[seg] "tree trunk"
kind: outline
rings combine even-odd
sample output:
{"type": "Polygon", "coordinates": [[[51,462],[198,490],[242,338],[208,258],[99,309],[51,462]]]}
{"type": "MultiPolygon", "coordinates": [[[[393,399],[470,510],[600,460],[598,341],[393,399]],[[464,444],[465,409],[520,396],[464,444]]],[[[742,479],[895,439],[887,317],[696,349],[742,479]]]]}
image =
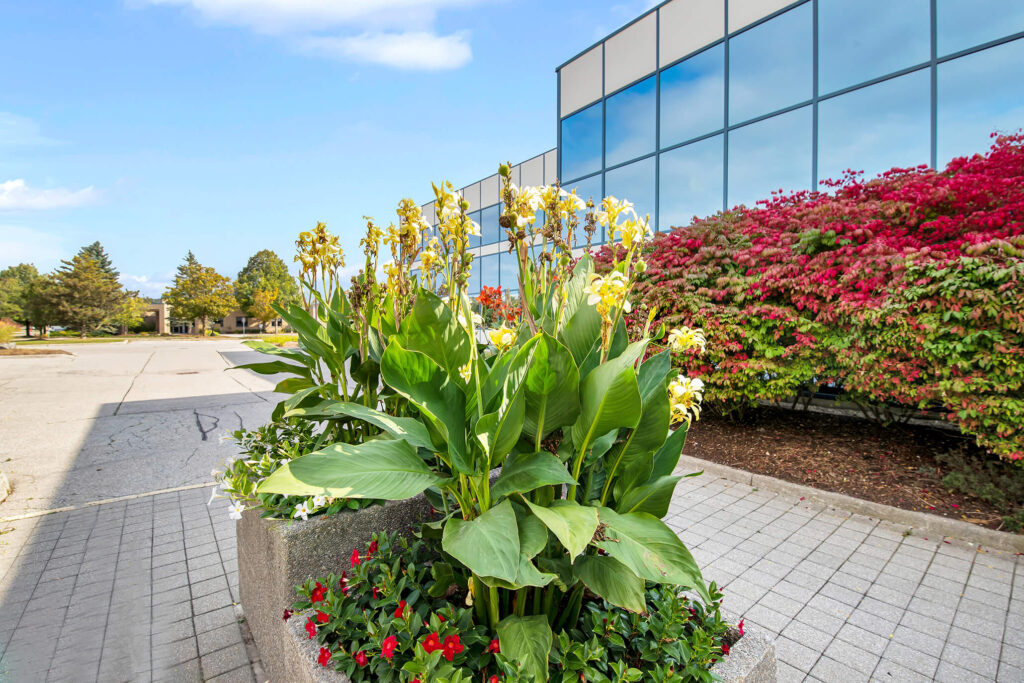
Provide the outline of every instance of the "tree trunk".
{"type": "Polygon", "coordinates": [[[201,318],[202,323],[200,336],[205,337],[206,327],[207,323],[207,319],[205,315],[201,318]]]}
{"type": "Polygon", "coordinates": [[[31,330],[31,322],[29,321],[25,321],[25,336],[29,338],[31,338],[32,335],[31,330]]]}

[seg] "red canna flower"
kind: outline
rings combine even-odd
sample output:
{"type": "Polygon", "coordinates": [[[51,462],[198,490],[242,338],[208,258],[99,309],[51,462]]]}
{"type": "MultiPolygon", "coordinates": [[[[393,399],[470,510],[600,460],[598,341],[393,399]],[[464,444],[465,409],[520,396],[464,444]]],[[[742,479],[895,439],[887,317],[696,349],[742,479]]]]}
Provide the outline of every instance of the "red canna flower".
{"type": "Polygon", "coordinates": [[[309,640],[315,637],[317,632],[317,628],[312,619],[308,619],[305,627],[309,640]]]}
{"type": "Polygon", "coordinates": [[[321,666],[326,667],[330,663],[331,657],[331,653],[329,649],[325,647],[321,647],[319,653],[318,662],[321,666]]]}
{"type": "Polygon", "coordinates": [[[368,558],[374,554],[378,551],[378,543],[376,540],[372,540],[369,546],[368,552],[366,556],[368,558]]]}
{"type": "Polygon", "coordinates": [[[500,645],[499,640],[496,638],[490,641],[488,648],[488,652],[493,653],[500,653],[500,645]]]}
{"type": "Polygon", "coordinates": [[[396,636],[392,635],[384,639],[382,646],[382,656],[387,659],[390,660],[393,656],[398,643],[396,636]]]}
{"type": "Polygon", "coordinates": [[[426,653],[428,654],[437,650],[441,650],[443,646],[442,646],[437,632],[433,632],[424,639],[421,644],[426,653]]]}
{"type": "Polygon", "coordinates": [[[394,618],[402,618],[405,608],[407,604],[405,600],[400,600],[399,604],[394,613],[394,618]]]}
{"type": "Polygon", "coordinates": [[[358,549],[353,549],[350,558],[350,563],[353,568],[361,563],[359,554],[358,549]]]}
{"type": "Polygon", "coordinates": [[[322,611],[317,610],[316,616],[316,620],[318,624],[323,624],[327,623],[330,619],[330,615],[322,611]]]}
{"type": "Polygon", "coordinates": [[[284,612],[283,616],[283,620],[286,621],[292,616],[293,612],[289,609],[285,609],[284,612]]]}
{"type": "Polygon", "coordinates": [[[354,659],[357,664],[361,667],[365,667],[369,662],[368,658],[364,651],[360,650],[354,655],[354,659]]]}
{"type": "Polygon", "coordinates": [[[460,637],[456,633],[456,635],[447,636],[444,641],[442,656],[448,661],[451,662],[456,654],[463,652],[464,648],[460,641],[460,637]]]}

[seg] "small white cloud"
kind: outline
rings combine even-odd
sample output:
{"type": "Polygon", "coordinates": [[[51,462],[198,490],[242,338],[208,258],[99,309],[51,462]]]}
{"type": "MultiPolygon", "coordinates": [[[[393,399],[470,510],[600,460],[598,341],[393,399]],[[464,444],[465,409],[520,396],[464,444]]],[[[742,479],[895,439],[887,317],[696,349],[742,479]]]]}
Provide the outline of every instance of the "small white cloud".
{"type": "Polygon", "coordinates": [[[0,147],[27,147],[50,146],[60,144],[59,141],[47,137],[42,134],[39,125],[31,119],[8,112],[0,112],[0,147]]]}
{"type": "Polygon", "coordinates": [[[367,33],[351,37],[339,36],[306,38],[300,42],[301,48],[309,53],[406,69],[423,70],[438,70],[459,68],[472,60],[472,52],[464,33],[442,36],[427,32],[407,32],[403,33],[367,33]]]}
{"type": "Polygon", "coordinates": [[[171,284],[174,273],[171,272],[148,275],[121,275],[120,280],[123,286],[129,290],[138,290],[141,296],[150,297],[160,297],[171,284]]]}
{"type": "Polygon", "coordinates": [[[15,179],[10,181],[0,182],[0,210],[41,210],[57,208],[80,206],[94,202],[99,195],[92,186],[77,190],[71,190],[64,188],[51,188],[41,189],[29,187],[23,179],[15,179]]]}
{"type": "Polygon", "coordinates": [[[58,264],[61,258],[66,256],[63,236],[45,232],[22,226],[0,224],[0,269],[21,263],[34,263],[40,271],[44,271],[58,264]]]}

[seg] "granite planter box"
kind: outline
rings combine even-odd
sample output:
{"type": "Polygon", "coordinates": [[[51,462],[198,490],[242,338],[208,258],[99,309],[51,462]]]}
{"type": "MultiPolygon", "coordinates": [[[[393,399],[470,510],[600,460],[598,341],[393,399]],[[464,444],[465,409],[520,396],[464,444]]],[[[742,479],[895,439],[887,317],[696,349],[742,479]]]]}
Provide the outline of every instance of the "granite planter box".
{"type": "Polygon", "coordinates": [[[246,510],[236,525],[240,599],[245,619],[258,647],[264,671],[272,683],[288,683],[301,680],[321,680],[303,677],[313,675],[313,668],[295,669],[296,645],[282,614],[295,601],[295,587],[309,578],[340,572],[348,567],[353,547],[363,549],[376,531],[405,532],[429,517],[430,507],[423,495],[412,499],[373,506],[357,511],[347,511],[336,515],[293,521],[260,518],[258,510],[246,510]]]}
{"type": "MultiPolygon", "coordinates": [[[[724,683],[774,683],[777,679],[775,643],[767,634],[753,628],[747,628],[744,635],[731,646],[729,655],[712,668],[712,672],[724,683]]],[[[320,646],[317,639],[309,639],[304,627],[310,613],[297,613],[286,624],[287,637],[282,648],[284,662],[288,672],[288,680],[297,683],[348,683],[349,679],[346,675],[320,666],[317,661],[320,646]]],[[[737,631],[732,636],[739,636],[737,631]]]]}

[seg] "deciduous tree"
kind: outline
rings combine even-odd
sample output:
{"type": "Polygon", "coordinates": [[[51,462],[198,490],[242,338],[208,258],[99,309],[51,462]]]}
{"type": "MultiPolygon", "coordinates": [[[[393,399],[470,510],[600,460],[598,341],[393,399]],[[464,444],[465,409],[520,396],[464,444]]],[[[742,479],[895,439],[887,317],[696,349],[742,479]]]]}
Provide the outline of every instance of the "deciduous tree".
{"type": "Polygon", "coordinates": [[[244,268],[239,272],[235,285],[235,296],[241,309],[247,316],[265,322],[277,319],[278,315],[267,306],[265,301],[269,293],[276,293],[272,300],[285,307],[291,304],[300,302],[299,292],[295,279],[290,273],[285,262],[273,250],[262,250],[251,256],[244,268]],[[263,300],[262,312],[257,312],[261,305],[257,300],[258,293],[263,300]]]}
{"type": "Polygon", "coordinates": [[[23,324],[25,328],[26,336],[31,335],[31,324],[34,322],[27,313],[29,292],[33,281],[39,277],[37,269],[31,264],[19,264],[0,271],[0,318],[9,318],[23,324]]]}
{"type": "Polygon", "coordinates": [[[187,255],[183,264],[179,266],[173,285],[166,291],[164,299],[170,306],[173,317],[186,320],[201,320],[202,333],[205,334],[208,318],[220,318],[231,312],[237,305],[234,295],[232,283],[230,279],[217,273],[214,268],[202,266],[191,251],[187,255]]]}

